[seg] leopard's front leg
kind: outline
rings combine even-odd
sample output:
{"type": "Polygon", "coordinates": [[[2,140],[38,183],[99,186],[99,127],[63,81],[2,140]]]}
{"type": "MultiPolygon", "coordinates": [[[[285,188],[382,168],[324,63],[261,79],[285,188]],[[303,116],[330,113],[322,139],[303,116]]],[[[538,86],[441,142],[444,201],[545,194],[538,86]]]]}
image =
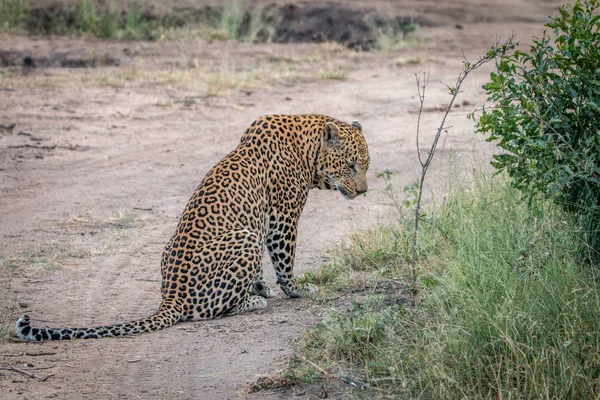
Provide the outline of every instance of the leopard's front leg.
{"type": "Polygon", "coordinates": [[[277,276],[277,281],[286,295],[290,297],[304,297],[318,292],[317,286],[310,284],[299,284],[294,277],[293,270],[296,247],[296,238],[298,218],[293,216],[288,215],[286,216],[270,216],[269,229],[267,236],[266,244],[277,276]]]}

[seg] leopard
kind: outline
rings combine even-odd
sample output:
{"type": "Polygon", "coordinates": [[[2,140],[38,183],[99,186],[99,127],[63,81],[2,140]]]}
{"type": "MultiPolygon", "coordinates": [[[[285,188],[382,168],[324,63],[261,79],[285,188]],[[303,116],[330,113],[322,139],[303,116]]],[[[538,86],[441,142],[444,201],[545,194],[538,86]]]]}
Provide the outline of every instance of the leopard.
{"type": "Polygon", "coordinates": [[[253,121],[242,136],[237,147],[216,164],[206,175],[197,187],[180,217],[176,230],[165,247],[161,260],[161,303],[153,315],[130,322],[87,328],[33,328],[28,315],[22,315],[16,322],[17,337],[26,341],[40,341],[118,337],[163,329],[180,322],[206,320],[260,310],[267,308],[267,298],[274,297],[274,290],[265,282],[261,268],[263,255],[268,252],[274,268],[277,282],[284,293],[291,298],[311,296],[318,292],[317,286],[297,280],[293,272],[297,241],[298,221],[311,189],[336,190],[346,199],[354,199],[368,191],[367,172],[370,162],[368,147],[359,122],[346,123],[325,115],[307,114],[303,115],[266,115],[253,121]]]}

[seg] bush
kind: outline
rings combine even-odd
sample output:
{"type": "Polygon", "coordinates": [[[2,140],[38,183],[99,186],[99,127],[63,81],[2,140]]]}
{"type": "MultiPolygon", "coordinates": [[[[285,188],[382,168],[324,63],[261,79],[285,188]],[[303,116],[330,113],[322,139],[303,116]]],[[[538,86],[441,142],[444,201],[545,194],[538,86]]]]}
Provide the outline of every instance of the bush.
{"type": "Polygon", "coordinates": [[[504,153],[494,156],[493,164],[497,169],[507,171],[514,185],[521,190],[531,199],[538,195],[549,196],[575,216],[585,233],[585,254],[595,262],[600,261],[600,171],[600,135],[599,131],[600,111],[600,17],[596,12],[600,0],[578,1],[573,4],[560,7],[560,16],[552,18],[546,26],[553,30],[553,35],[536,39],[528,52],[517,50],[499,61],[489,83],[484,86],[490,100],[496,103],[495,107],[484,108],[477,125],[477,131],[490,134],[489,141],[497,141],[504,153]]]}

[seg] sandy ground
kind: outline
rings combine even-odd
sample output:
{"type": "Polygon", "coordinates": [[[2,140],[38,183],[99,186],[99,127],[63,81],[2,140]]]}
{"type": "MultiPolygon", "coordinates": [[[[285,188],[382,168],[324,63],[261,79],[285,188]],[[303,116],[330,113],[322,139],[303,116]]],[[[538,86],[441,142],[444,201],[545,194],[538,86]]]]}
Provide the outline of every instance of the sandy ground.
{"type": "MultiPolygon", "coordinates": [[[[12,131],[0,129],[0,255],[4,262],[17,256],[51,266],[0,269],[0,299],[14,307],[13,318],[27,311],[36,326],[89,326],[126,321],[150,315],[160,302],[160,255],[186,202],[203,175],[236,144],[247,125],[260,115],[272,113],[324,113],[346,121],[361,120],[369,146],[372,163],[368,176],[373,191],[366,197],[347,202],[336,192],[312,192],[300,221],[296,273],[301,273],[330,259],[327,252],[355,229],[366,229],[389,219],[390,206],[378,190],[384,187],[375,175],[386,168],[393,172],[393,184],[398,190],[418,177],[415,143],[417,99],[413,73],[429,72],[431,77],[422,124],[424,142],[431,138],[442,117],[441,108],[450,100],[441,82],[453,83],[461,67],[462,51],[472,61],[485,52],[498,36],[505,37],[513,31],[525,42],[542,29],[542,24],[557,3],[549,1],[508,2],[501,8],[495,1],[452,1],[461,28],[453,24],[447,7],[437,9],[438,1],[419,2],[410,11],[439,21],[441,26],[419,32],[426,39],[406,49],[385,53],[358,53],[331,46],[303,44],[289,45],[186,42],[134,43],[77,39],[0,36],[0,50],[16,50],[52,56],[62,51],[74,56],[90,53],[90,49],[122,59],[121,67],[35,69],[15,76],[7,69],[0,81],[0,124],[17,124],[12,131]],[[209,69],[234,59],[238,66],[258,60],[299,60],[294,70],[275,81],[209,96],[184,82],[153,84],[151,77],[166,66],[182,66],[199,59],[209,69]],[[342,68],[347,74],[347,80],[320,79],[317,70],[324,68],[342,68]],[[136,75],[111,78],[134,67],[136,75]]],[[[265,311],[199,323],[183,323],[166,330],[128,338],[34,344],[9,342],[0,344],[0,366],[33,364],[39,375],[54,375],[42,382],[12,371],[0,370],[0,392],[3,399],[48,398],[73,399],[153,398],[178,399],[288,398],[293,392],[268,391],[245,396],[241,391],[248,382],[282,368],[294,351],[294,343],[327,309],[306,299],[287,299],[279,289],[265,311]]],[[[475,133],[465,115],[483,104],[485,96],[481,87],[488,77],[491,65],[474,73],[467,82],[432,169],[428,189],[443,197],[451,164],[464,170],[481,165],[490,155],[493,148],[475,133]]],[[[266,280],[274,284],[271,262],[265,261],[266,280]]],[[[378,2],[373,5],[386,8],[393,2],[378,2]]]]}

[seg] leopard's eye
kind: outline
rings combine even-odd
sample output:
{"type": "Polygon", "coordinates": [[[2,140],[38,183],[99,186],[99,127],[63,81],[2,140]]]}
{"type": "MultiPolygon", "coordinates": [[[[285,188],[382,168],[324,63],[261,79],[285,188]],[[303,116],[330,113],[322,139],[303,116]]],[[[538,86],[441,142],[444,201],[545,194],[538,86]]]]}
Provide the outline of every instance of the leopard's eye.
{"type": "Polygon", "coordinates": [[[346,161],[347,166],[352,168],[353,167],[355,166],[355,162],[354,161],[349,159],[349,160],[346,161]]]}

